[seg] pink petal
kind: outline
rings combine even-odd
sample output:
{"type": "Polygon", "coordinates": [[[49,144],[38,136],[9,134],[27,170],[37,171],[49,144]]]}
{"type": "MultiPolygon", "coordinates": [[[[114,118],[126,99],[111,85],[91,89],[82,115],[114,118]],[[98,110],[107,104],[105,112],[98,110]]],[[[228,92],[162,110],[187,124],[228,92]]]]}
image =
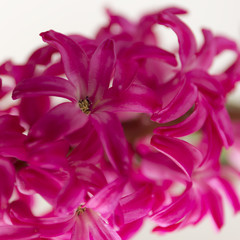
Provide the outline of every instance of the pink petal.
{"type": "Polygon", "coordinates": [[[168,206],[163,208],[163,209],[152,214],[151,219],[161,226],[164,227],[168,227],[168,226],[176,224],[184,219],[184,217],[188,215],[191,211],[193,208],[193,201],[194,199],[193,192],[188,189],[186,189],[184,193],[180,196],[175,198],[172,203],[168,206]]]}
{"type": "Polygon", "coordinates": [[[66,233],[73,228],[75,222],[75,218],[73,214],[72,214],[61,217],[57,217],[43,218],[39,218],[37,222],[36,223],[36,227],[37,227],[41,237],[47,238],[52,237],[58,237],[66,233]]]}
{"type": "Polygon", "coordinates": [[[4,226],[0,226],[0,238],[6,240],[19,240],[34,239],[38,238],[40,235],[36,227],[28,226],[18,226],[6,225],[4,226]]]}
{"type": "Polygon", "coordinates": [[[83,187],[93,194],[94,194],[97,192],[99,192],[99,190],[104,189],[107,184],[106,178],[105,177],[101,169],[95,166],[95,165],[83,163],[77,163],[74,165],[75,169],[75,175],[78,180],[82,183],[83,187]]]}
{"type": "Polygon", "coordinates": [[[127,32],[131,32],[134,27],[134,26],[129,20],[124,17],[119,15],[115,15],[115,14],[110,11],[112,10],[107,9],[106,13],[107,13],[110,19],[109,24],[111,27],[114,24],[118,24],[118,26],[120,26],[122,30],[123,30],[127,32]]]}
{"type": "Polygon", "coordinates": [[[233,131],[230,117],[225,107],[224,107],[220,109],[213,109],[213,112],[210,113],[218,133],[220,136],[225,147],[228,148],[233,144],[233,131]]]}
{"type": "Polygon", "coordinates": [[[196,100],[197,96],[197,88],[187,80],[184,80],[184,81],[181,85],[179,90],[175,97],[172,100],[165,108],[154,113],[151,119],[160,123],[164,123],[172,121],[184,115],[193,105],[196,100]]]}
{"type": "Polygon", "coordinates": [[[56,212],[58,212],[62,214],[67,214],[65,213],[71,212],[83,203],[84,199],[85,191],[83,184],[84,183],[80,180],[72,173],[69,180],[68,181],[62,189],[58,196],[55,196],[56,200],[55,202],[56,206],[55,208],[56,212]]]}
{"type": "Polygon", "coordinates": [[[65,98],[70,100],[71,101],[76,102],[77,95],[76,90],[74,86],[71,82],[66,80],[62,78],[51,76],[42,76],[30,79],[29,79],[22,81],[18,84],[14,90],[12,95],[13,99],[15,99],[23,97],[31,97],[47,95],[50,96],[56,96],[65,98]]]}
{"type": "Polygon", "coordinates": [[[152,188],[147,185],[124,197],[120,200],[120,202],[124,216],[124,224],[127,224],[131,222],[135,221],[144,217],[147,216],[152,208],[154,198],[153,195],[152,188]]]}
{"type": "Polygon", "coordinates": [[[28,137],[28,142],[43,141],[51,141],[56,140],[69,134],[81,128],[87,122],[88,116],[82,112],[79,107],[72,103],[62,103],[51,110],[35,123],[30,130],[28,137]]]}
{"type": "Polygon", "coordinates": [[[181,61],[183,67],[190,65],[194,59],[197,47],[195,39],[193,34],[186,24],[181,21],[178,17],[169,12],[165,11],[163,11],[163,12],[159,14],[159,24],[164,25],[171,28],[176,34],[178,38],[179,46],[179,54],[181,61]]]}
{"type": "Polygon", "coordinates": [[[131,85],[128,89],[124,91],[119,93],[119,95],[114,92],[114,91],[111,93],[112,97],[110,96],[102,106],[100,104],[99,108],[101,107],[102,109],[111,110],[115,112],[136,112],[147,113],[152,114],[155,110],[160,108],[160,103],[158,98],[153,90],[144,86],[140,85],[132,84],[131,85]]]}
{"type": "Polygon", "coordinates": [[[91,115],[91,121],[93,125],[98,133],[110,162],[114,168],[122,174],[126,174],[128,170],[129,166],[129,159],[127,145],[122,126],[119,120],[115,114],[108,112],[97,112],[91,115]]]}
{"type": "MultiPolygon", "coordinates": [[[[172,180],[179,181],[183,181],[187,180],[186,176],[176,164],[167,156],[160,152],[149,151],[144,154],[139,153],[140,157],[141,157],[141,161],[139,169],[141,173],[142,174],[147,178],[155,182],[158,181],[162,181],[167,179],[172,180]]],[[[144,147],[143,146],[141,145],[136,148],[140,149],[144,147]]]]}
{"type": "Polygon", "coordinates": [[[229,50],[236,51],[237,53],[238,49],[236,42],[232,40],[222,36],[217,36],[216,38],[215,36],[215,41],[217,49],[217,54],[219,54],[225,50],[229,50]]]}
{"type": "MultiPolygon", "coordinates": [[[[23,221],[21,222],[29,225],[34,226],[35,232],[36,233],[38,233],[41,238],[41,239],[47,237],[61,237],[58,235],[62,235],[66,233],[73,227],[75,220],[74,215],[72,214],[61,217],[35,217],[32,215],[26,215],[23,211],[25,210],[24,209],[22,209],[22,213],[20,215],[14,211],[13,213],[18,219],[18,221],[23,221]]],[[[19,205],[18,208],[21,207],[19,206],[24,207],[24,205],[19,205]]],[[[27,227],[29,226],[24,225],[27,227]]]]}
{"type": "Polygon", "coordinates": [[[136,31],[136,35],[135,37],[137,41],[141,41],[144,42],[149,45],[157,45],[157,41],[156,36],[153,31],[152,29],[154,24],[156,24],[158,20],[158,14],[162,12],[166,12],[174,14],[184,14],[187,12],[184,10],[179,8],[173,7],[169,8],[167,8],[157,12],[143,16],[138,23],[136,31]]]}
{"type": "Polygon", "coordinates": [[[135,221],[127,224],[124,224],[118,232],[118,233],[120,236],[122,240],[127,240],[129,239],[135,234],[139,231],[142,226],[143,222],[143,219],[139,219],[135,221]]]}
{"type": "Polygon", "coordinates": [[[67,135],[66,138],[66,139],[69,143],[69,144],[73,146],[77,146],[81,144],[85,145],[85,142],[89,141],[86,139],[92,138],[98,141],[97,139],[99,139],[97,134],[91,122],[92,121],[87,121],[84,126],[84,127],[77,130],[72,133],[67,135]]]}
{"type": "Polygon", "coordinates": [[[201,48],[197,55],[196,61],[193,63],[192,68],[207,70],[211,66],[215,56],[216,56],[216,47],[214,42],[214,38],[212,32],[206,29],[203,29],[202,31],[204,38],[204,43],[201,48]]]}
{"type": "Polygon", "coordinates": [[[45,76],[59,76],[64,74],[64,67],[62,61],[60,60],[59,62],[55,63],[54,63],[46,68],[43,72],[42,75],[45,76]]]}
{"type": "Polygon", "coordinates": [[[82,48],[89,58],[89,60],[95,51],[98,45],[97,41],[95,39],[91,39],[79,34],[70,34],[72,35],[67,35],[73,40],[82,48]]]}
{"type": "Polygon", "coordinates": [[[19,114],[21,119],[29,125],[31,126],[48,111],[49,111],[50,107],[50,101],[49,97],[44,96],[40,96],[38,97],[26,97],[28,98],[23,97],[19,105],[19,114]]]}
{"type": "Polygon", "coordinates": [[[177,15],[182,14],[186,14],[187,12],[188,11],[182,8],[176,7],[168,7],[170,8],[163,9],[162,12],[167,12],[177,15]]]}
{"type": "Polygon", "coordinates": [[[156,233],[154,232],[161,234],[167,233],[175,231],[179,228],[180,225],[181,227],[182,222],[180,222],[169,226],[163,227],[159,226],[155,227],[152,231],[152,232],[156,233]]]}
{"type": "Polygon", "coordinates": [[[173,66],[176,66],[177,64],[176,58],[175,58],[174,54],[162,49],[155,46],[152,46],[146,45],[142,43],[135,43],[127,50],[124,56],[127,59],[132,59],[136,60],[143,59],[152,58],[156,58],[165,62],[173,66]]]}
{"type": "Polygon", "coordinates": [[[38,193],[51,204],[54,202],[56,197],[59,193],[61,189],[61,184],[48,172],[40,169],[36,169],[32,167],[27,167],[22,169],[18,172],[18,176],[20,179],[22,184],[21,188],[28,190],[33,190],[38,193]]]}
{"type": "Polygon", "coordinates": [[[18,224],[17,225],[25,223],[32,223],[36,218],[32,213],[30,207],[24,200],[20,199],[14,201],[9,204],[9,217],[11,218],[11,222],[14,224],[18,224]]]}
{"type": "Polygon", "coordinates": [[[228,69],[223,72],[222,77],[221,83],[222,83],[224,91],[224,95],[226,96],[226,94],[230,92],[235,86],[235,84],[240,78],[240,57],[238,56],[234,62],[233,63],[233,64],[228,67],[228,69]]]}
{"type": "Polygon", "coordinates": [[[8,160],[1,158],[0,161],[0,174],[1,178],[0,187],[0,216],[2,210],[6,209],[8,202],[12,194],[14,186],[15,180],[15,170],[13,167],[13,166],[8,160]]]}
{"type": "Polygon", "coordinates": [[[232,185],[227,180],[223,178],[219,177],[218,180],[227,197],[235,212],[236,214],[239,210],[240,212],[240,201],[238,196],[232,185]]]}
{"type": "Polygon", "coordinates": [[[204,198],[213,219],[215,223],[219,230],[222,227],[224,223],[224,219],[223,206],[222,199],[220,195],[213,189],[209,186],[205,189],[204,198]]]}
{"type": "Polygon", "coordinates": [[[31,56],[29,58],[27,63],[30,64],[34,64],[34,65],[38,64],[43,65],[47,65],[51,62],[51,58],[52,56],[56,51],[57,50],[49,46],[45,46],[43,47],[42,47],[33,52],[31,56]]]}
{"type": "Polygon", "coordinates": [[[33,148],[29,149],[27,162],[28,161],[32,166],[35,166],[50,169],[57,169],[66,167],[67,163],[66,155],[68,154],[69,150],[69,145],[67,142],[63,141],[55,141],[33,148]]]}
{"type": "Polygon", "coordinates": [[[0,131],[1,133],[6,132],[17,132],[21,133],[25,131],[26,130],[22,127],[20,125],[19,117],[17,116],[9,115],[5,114],[5,115],[0,116],[0,131]]]}
{"type": "Polygon", "coordinates": [[[121,204],[118,204],[113,213],[108,219],[108,223],[115,229],[117,229],[121,226],[123,226],[124,222],[124,218],[121,206],[119,205],[121,204]]]}
{"type": "Polygon", "coordinates": [[[87,91],[87,76],[88,60],[86,55],[83,51],[73,40],[66,36],[57,32],[51,30],[40,34],[42,37],[44,41],[57,48],[61,54],[64,67],[67,78],[76,86],[77,90],[78,93],[79,91],[79,96],[86,97],[85,95],[87,91]]]}
{"type": "MultiPolygon", "coordinates": [[[[77,140],[79,143],[79,139],[80,139],[84,140],[80,142],[78,146],[76,146],[68,157],[68,161],[70,165],[75,165],[80,163],[97,164],[102,159],[104,152],[102,147],[101,142],[97,134],[94,130],[92,124],[90,129],[94,131],[87,131],[87,134],[84,136],[80,135],[77,140]]],[[[85,128],[86,127],[87,129],[87,126],[83,127],[85,128]]],[[[84,130],[80,131],[83,132],[84,130]]]]}
{"type": "Polygon", "coordinates": [[[26,156],[26,151],[24,143],[26,139],[26,136],[18,132],[0,132],[0,155],[7,157],[14,157],[21,160],[25,160],[26,156]]]}
{"type": "Polygon", "coordinates": [[[105,187],[101,189],[98,193],[89,200],[85,206],[89,208],[93,209],[101,214],[104,218],[108,218],[112,214],[119,202],[120,197],[122,196],[122,192],[124,187],[126,183],[126,179],[122,178],[119,178],[109,184],[105,187]]]}
{"type": "Polygon", "coordinates": [[[89,231],[88,227],[85,226],[86,223],[85,223],[84,219],[80,218],[77,218],[74,226],[72,231],[71,240],[78,240],[82,239],[86,240],[90,240],[89,231]]]}
{"type": "Polygon", "coordinates": [[[106,91],[109,87],[110,81],[113,73],[113,69],[115,62],[115,58],[114,45],[112,40],[106,40],[100,45],[99,46],[94,53],[90,61],[89,70],[88,92],[88,96],[91,97],[92,101],[94,102],[100,100],[103,96],[106,91]]]}
{"type": "Polygon", "coordinates": [[[194,167],[199,165],[201,162],[203,157],[201,153],[197,148],[185,141],[174,138],[158,135],[154,135],[151,140],[151,144],[155,147],[161,152],[170,158],[176,165],[180,167],[183,171],[189,178],[190,180],[194,167]]]}
{"type": "Polygon", "coordinates": [[[135,25],[122,16],[116,15],[112,13],[108,8],[107,11],[106,11],[108,15],[110,20],[107,26],[100,28],[96,36],[97,41],[100,42],[106,39],[111,38],[122,36],[123,33],[127,33],[126,35],[133,32],[134,30],[135,25]],[[112,26],[118,26],[119,28],[119,30],[116,34],[114,31],[112,26]]]}
{"type": "Polygon", "coordinates": [[[116,92],[121,92],[127,89],[131,84],[137,71],[138,67],[138,66],[137,62],[129,59],[126,62],[124,58],[121,62],[121,60],[117,60],[116,66],[114,74],[113,85],[114,90],[118,91],[116,92]]]}
{"type": "Polygon", "coordinates": [[[204,158],[201,164],[201,166],[205,165],[216,170],[219,169],[219,159],[222,149],[223,144],[216,127],[214,122],[209,118],[207,118],[205,123],[203,127],[203,137],[201,143],[199,147],[204,156],[204,158]]]}
{"type": "MultiPolygon", "coordinates": [[[[2,86],[2,80],[0,77],[0,99],[1,99],[8,93],[12,90],[12,88],[7,86],[2,86]]],[[[0,75],[1,73],[1,65],[0,67],[0,75]]]]}
{"type": "Polygon", "coordinates": [[[207,115],[207,111],[204,102],[201,98],[201,96],[198,97],[200,98],[196,101],[194,110],[192,114],[180,123],[169,126],[162,126],[155,129],[154,132],[162,135],[175,137],[179,137],[188,135],[197,131],[202,127],[206,119],[207,115]]]}
{"type": "Polygon", "coordinates": [[[186,74],[186,76],[189,80],[190,81],[196,85],[201,93],[208,99],[209,103],[213,105],[214,106],[221,106],[222,104],[223,93],[223,89],[221,84],[217,78],[210,75],[206,72],[201,70],[192,70],[186,74]]]}
{"type": "Polygon", "coordinates": [[[0,72],[5,75],[13,77],[16,83],[17,83],[23,80],[24,79],[30,78],[32,77],[34,73],[35,66],[34,64],[16,65],[11,62],[12,61],[8,61],[1,65],[0,72]]]}

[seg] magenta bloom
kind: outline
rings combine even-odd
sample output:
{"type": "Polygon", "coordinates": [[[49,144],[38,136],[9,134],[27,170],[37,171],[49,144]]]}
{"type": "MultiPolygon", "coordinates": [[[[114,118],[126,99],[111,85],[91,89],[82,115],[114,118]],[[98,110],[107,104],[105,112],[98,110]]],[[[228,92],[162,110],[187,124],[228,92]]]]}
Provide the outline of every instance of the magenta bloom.
{"type": "Polygon", "coordinates": [[[154,114],[152,118],[154,121],[163,122],[171,121],[183,115],[195,104],[193,113],[184,121],[174,126],[159,128],[159,133],[166,134],[173,136],[184,136],[200,129],[208,116],[212,119],[213,124],[212,127],[217,129],[216,133],[221,137],[224,146],[229,147],[233,142],[233,135],[229,116],[225,108],[225,92],[224,87],[234,81],[239,77],[236,67],[239,61],[234,62],[225,73],[221,73],[218,75],[210,75],[208,71],[213,62],[215,57],[223,51],[229,49],[232,51],[237,52],[236,44],[232,41],[223,37],[214,37],[212,33],[208,30],[203,30],[203,33],[205,41],[200,50],[197,50],[197,44],[192,32],[182,21],[169,11],[165,11],[159,14],[159,24],[169,27],[176,33],[179,43],[179,56],[181,63],[179,71],[177,75],[180,79],[179,85],[182,81],[186,86],[180,90],[176,96],[170,102],[167,107],[154,114]],[[184,100],[189,103],[183,105],[189,109],[181,107],[184,100]],[[197,89],[198,93],[194,93],[193,88],[197,89]],[[224,80],[220,81],[222,80],[224,74],[224,80]],[[228,77],[225,76],[229,73],[228,77]]]}
{"type": "Polygon", "coordinates": [[[16,87],[13,93],[13,98],[32,96],[47,95],[63,97],[70,100],[72,103],[64,103],[57,106],[53,109],[35,124],[30,131],[29,138],[30,142],[41,141],[50,141],[55,140],[81,129],[87,124],[91,124],[102,140],[102,142],[109,159],[115,168],[122,173],[126,172],[128,163],[127,146],[121,125],[116,115],[112,113],[111,105],[109,101],[104,101],[108,92],[110,82],[112,75],[115,62],[114,46],[112,40],[107,40],[98,47],[89,61],[87,56],[81,48],[72,40],[66,36],[52,31],[50,31],[42,34],[43,39],[58,49],[61,53],[65,71],[68,81],[62,78],[50,76],[43,76],[23,81],[16,87]]]}
{"type": "MultiPolygon", "coordinates": [[[[72,239],[103,239],[116,240],[121,239],[113,228],[106,220],[114,211],[118,203],[124,186],[126,181],[123,179],[118,179],[104,187],[84,205],[78,204],[82,201],[79,197],[77,202],[73,195],[65,195],[65,201],[70,200],[67,204],[61,200],[60,204],[61,204],[63,215],[56,216],[54,213],[44,217],[35,217],[31,212],[27,205],[20,201],[15,201],[10,207],[10,219],[21,229],[22,224],[29,227],[29,231],[33,229],[41,237],[55,237],[61,235],[70,235],[72,239]],[[23,212],[23,205],[25,209],[23,212]]],[[[78,178],[82,184],[88,178],[93,182],[99,181],[101,177],[97,174],[88,177],[86,173],[78,171],[78,178]],[[80,174],[86,174],[84,176],[80,174]]],[[[14,235],[14,228],[9,227],[10,234],[14,235]]],[[[77,189],[71,189],[71,191],[80,191],[80,187],[77,189]]],[[[6,236],[6,233],[0,233],[0,236],[6,236]]],[[[68,194],[71,193],[65,189],[64,191],[68,194]]],[[[93,167],[92,170],[96,170],[93,167]]],[[[101,185],[100,181],[98,184],[101,185]]]]}
{"type": "MultiPolygon", "coordinates": [[[[237,212],[240,210],[240,202],[234,189],[228,181],[222,176],[218,166],[214,160],[220,158],[216,150],[211,157],[207,156],[207,159],[194,147],[181,140],[173,139],[175,138],[155,136],[152,139],[152,144],[164,154],[178,160],[178,164],[184,166],[189,158],[187,155],[191,154],[192,167],[188,162],[186,166],[191,167],[191,182],[187,183],[185,191],[180,196],[173,198],[173,202],[171,204],[156,211],[152,214],[151,218],[161,226],[157,227],[153,231],[165,232],[186,226],[186,224],[196,224],[208,213],[210,213],[218,229],[222,227],[224,222],[223,207],[221,193],[225,192],[234,211],[237,212]],[[181,152],[178,153],[178,145],[181,145],[181,152]]],[[[208,148],[205,152],[209,152],[208,148]]],[[[213,153],[212,149],[211,147],[211,152],[213,153]]]]}

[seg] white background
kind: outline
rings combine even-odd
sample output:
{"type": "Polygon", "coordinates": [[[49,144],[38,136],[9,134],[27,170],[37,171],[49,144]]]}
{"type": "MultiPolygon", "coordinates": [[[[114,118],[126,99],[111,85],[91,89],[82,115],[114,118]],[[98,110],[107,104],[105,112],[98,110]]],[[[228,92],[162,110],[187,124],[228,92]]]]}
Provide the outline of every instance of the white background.
{"type": "MultiPolygon", "coordinates": [[[[107,7],[118,13],[123,14],[134,20],[143,14],[152,10],[156,10],[168,6],[180,6],[190,11],[188,16],[182,18],[192,29],[197,38],[201,41],[201,34],[200,30],[202,27],[211,29],[216,34],[223,34],[233,38],[239,42],[240,40],[240,0],[184,0],[180,1],[154,0],[90,0],[86,1],[78,0],[0,0],[0,63],[10,58],[18,63],[22,63],[31,52],[42,43],[39,33],[51,29],[67,34],[74,33],[80,33],[90,37],[92,36],[98,27],[107,22],[107,19],[104,13],[104,8],[107,7]]],[[[233,217],[231,210],[226,208],[226,223],[220,233],[217,233],[209,217],[198,226],[193,228],[188,228],[184,230],[164,236],[158,236],[150,233],[151,226],[148,222],[145,227],[133,240],[155,240],[159,239],[168,240],[185,240],[192,239],[196,240],[200,239],[211,240],[225,240],[227,239],[236,240],[240,239],[240,215],[233,217]]]]}

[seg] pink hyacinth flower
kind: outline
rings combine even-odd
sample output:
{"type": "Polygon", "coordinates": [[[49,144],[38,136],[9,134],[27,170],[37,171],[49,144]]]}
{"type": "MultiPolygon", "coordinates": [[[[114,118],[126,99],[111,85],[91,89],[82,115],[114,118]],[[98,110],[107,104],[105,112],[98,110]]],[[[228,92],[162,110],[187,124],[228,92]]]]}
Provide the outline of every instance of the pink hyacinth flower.
{"type": "Polygon", "coordinates": [[[94,53],[90,61],[82,49],[72,40],[66,36],[53,31],[42,33],[43,40],[56,47],[60,51],[66,75],[68,80],[59,77],[47,76],[41,76],[37,78],[30,79],[20,82],[13,92],[13,98],[44,95],[57,96],[65,98],[71,101],[57,106],[50,111],[33,126],[29,133],[29,139],[31,142],[40,141],[50,141],[58,139],[84,127],[87,124],[91,124],[96,130],[102,140],[103,145],[110,161],[115,168],[122,173],[126,172],[128,167],[127,146],[122,127],[116,115],[112,113],[111,105],[104,103],[104,96],[107,94],[115,62],[114,46],[112,40],[107,40],[100,45],[94,53]]]}
{"type": "MultiPolygon", "coordinates": [[[[186,24],[183,23],[177,16],[166,10],[159,14],[159,24],[169,27],[175,32],[178,38],[179,46],[179,56],[181,64],[178,75],[181,83],[182,79],[187,83],[164,109],[160,110],[153,115],[152,120],[160,122],[169,122],[183,115],[193,106],[194,106],[193,114],[183,122],[175,126],[159,128],[158,133],[168,134],[174,136],[183,136],[198,130],[202,127],[208,115],[214,122],[213,127],[217,129],[217,134],[220,136],[225,147],[229,147],[233,143],[233,138],[230,120],[224,105],[225,103],[225,95],[223,87],[220,80],[222,75],[209,75],[208,70],[217,54],[227,49],[230,49],[237,52],[236,45],[231,41],[225,38],[215,37],[209,30],[203,30],[205,42],[200,50],[198,52],[196,41],[193,34],[186,24]],[[193,92],[190,86],[197,88],[198,92],[195,99],[191,95],[193,92]],[[190,97],[188,102],[189,105],[184,104],[182,95],[190,97]],[[183,108],[181,105],[188,106],[188,109],[183,108]]],[[[234,70],[229,70],[229,71],[234,79],[237,74],[236,72],[234,76],[234,70]]]]}
{"type": "Polygon", "coordinates": [[[231,205],[235,212],[240,211],[240,202],[234,189],[228,180],[221,176],[221,172],[219,170],[219,163],[217,162],[219,158],[221,147],[221,138],[216,142],[214,147],[211,143],[211,139],[209,140],[210,146],[202,153],[194,147],[184,141],[169,137],[158,136],[156,134],[152,139],[152,144],[160,151],[164,154],[172,158],[174,157],[184,168],[185,161],[189,161],[186,166],[191,167],[191,182],[187,183],[185,191],[179,196],[174,198],[171,204],[159,209],[152,214],[151,218],[161,226],[155,228],[154,231],[163,232],[172,231],[177,228],[181,228],[189,224],[196,224],[208,213],[211,215],[218,229],[219,229],[223,226],[224,220],[222,199],[221,195],[223,191],[227,196],[231,205]]]}

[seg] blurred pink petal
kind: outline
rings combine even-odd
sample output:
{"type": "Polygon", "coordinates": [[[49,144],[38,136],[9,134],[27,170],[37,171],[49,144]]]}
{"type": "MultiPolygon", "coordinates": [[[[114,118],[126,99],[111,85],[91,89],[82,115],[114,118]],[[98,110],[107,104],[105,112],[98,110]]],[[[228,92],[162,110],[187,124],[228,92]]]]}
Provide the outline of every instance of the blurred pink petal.
{"type": "Polygon", "coordinates": [[[108,218],[113,212],[117,206],[122,194],[123,189],[126,183],[126,179],[122,178],[119,178],[114,181],[110,183],[106,186],[102,188],[99,192],[90,199],[85,206],[85,207],[90,208],[100,213],[104,218],[108,218]]]}
{"type": "Polygon", "coordinates": [[[170,158],[176,165],[180,167],[189,178],[190,181],[191,177],[194,167],[199,165],[201,163],[202,159],[202,155],[200,151],[197,148],[190,144],[182,140],[180,140],[175,138],[165,137],[167,136],[154,135],[151,140],[151,144],[155,147],[161,152],[170,158]]]}
{"type": "Polygon", "coordinates": [[[1,239],[12,240],[20,240],[31,239],[35,239],[39,237],[40,235],[36,227],[28,226],[20,226],[6,225],[4,226],[0,226],[0,237],[1,239]]]}

